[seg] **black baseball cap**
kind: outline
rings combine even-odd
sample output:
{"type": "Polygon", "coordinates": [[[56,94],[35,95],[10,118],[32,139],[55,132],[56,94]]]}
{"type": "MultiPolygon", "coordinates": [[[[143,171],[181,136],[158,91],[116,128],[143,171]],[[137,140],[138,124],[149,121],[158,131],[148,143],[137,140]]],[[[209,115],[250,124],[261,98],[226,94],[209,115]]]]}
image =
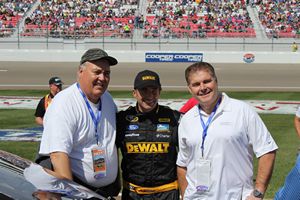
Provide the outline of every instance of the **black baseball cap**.
{"type": "Polygon", "coordinates": [[[63,83],[59,77],[51,77],[49,80],[49,85],[52,84],[54,84],[58,86],[61,86],[63,83]]]}
{"type": "Polygon", "coordinates": [[[81,59],[80,64],[82,64],[88,61],[93,61],[103,59],[108,61],[110,65],[116,65],[118,62],[114,57],[108,56],[108,54],[103,50],[99,48],[93,48],[88,50],[82,55],[81,59]]]}
{"type": "Polygon", "coordinates": [[[139,72],[136,76],[134,82],[134,89],[139,89],[144,88],[150,86],[161,88],[160,79],[157,73],[153,71],[147,70],[146,70],[139,72]]]}

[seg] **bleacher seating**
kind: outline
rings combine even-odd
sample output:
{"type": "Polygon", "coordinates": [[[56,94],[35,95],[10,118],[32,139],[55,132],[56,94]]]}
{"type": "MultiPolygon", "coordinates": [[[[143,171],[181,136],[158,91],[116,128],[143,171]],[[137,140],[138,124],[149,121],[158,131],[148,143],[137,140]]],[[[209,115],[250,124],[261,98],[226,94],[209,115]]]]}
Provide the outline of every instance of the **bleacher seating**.
{"type": "MultiPolygon", "coordinates": [[[[36,10],[34,11],[32,15],[25,20],[24,34],[28,37],[35,27],[40,29],[39,33],[52,37],[75,38],[88,37],[101,37],[105,36],[114,37],[129,37],[134,28],[133,24],[137,1],[97,1],[89,0],[65,1],[59,0],[56,2],[43,0],[36,10]],[[130,5],[125,5],[122,3],[127,3],[130,5]],[[127,33],[129,28],[130,34],[127,33]],[[48,31],[44,31],[44,29],[48,29],[48,31]]],[[[35,36],[34,31],[32,36],[35,36]]]]}
{"type": "Polygon", "coordinates": [[[34,2],[31,0],[6,0],[0,2],[0,37],[7,37],[11,35],[22,17],[31,7],[34,2]]]}
{"type": "MultiPolygon", "coordinates": [[[[31,37],[61,37],[65,38],[104,37],[115,37],[124,38],[131,37],[135,29],[142,29],[144,38],[182,38],[186,37],[195,38],[220,37],[255,38],[256,34],[252,20],[248,14],[246,0],[147,0],[148,4],[146,9],[146,13],[138,13],[138,0],[76,0],[72,1],[60,0],[41,0],[40,5],[25,20],[24,28],[21,32],[22,36],[31,37]]],[[[268,37],[285,38],[300,37],[300,22],[299,3],[295,0],[286,1],[284,0],[256,0],[253,7],[257,9],[258,14],[261,25],[263,26],[268,37]]],[[[34,3],[39,3],[34,0],[6,0],[0,3],[0,37],[10,36],[26,12],[31,8],[34,3]]]]}
{"type": "Polygon", "coordinates": [[[181,1],[162,0],[160,1],[149,1],[149,4],[147,8],[147,12],[145,28],[146,30],[144,36],[147,37],[157,37],[161,35],[163,37],[177,37],[181,38],[187,36],[195,38],[210,37],[256,37],[252,22],[247,11],[245,1],[241,0],[216,1],[214,0],[198,1],[198,2],[189,0],[181,1]]]}
{"type": "Polygon", "coordinates": [[[300,36],[300,6],[299,1],[295,0],[286,1],[284,0],[279,1],[273,0],[261,0],[256,3],[256,7],[258,11],[259,19],[262,25],[265,29],[266,34],[270,38],[274,37],[275,38],[291,38],[300,36]]]}

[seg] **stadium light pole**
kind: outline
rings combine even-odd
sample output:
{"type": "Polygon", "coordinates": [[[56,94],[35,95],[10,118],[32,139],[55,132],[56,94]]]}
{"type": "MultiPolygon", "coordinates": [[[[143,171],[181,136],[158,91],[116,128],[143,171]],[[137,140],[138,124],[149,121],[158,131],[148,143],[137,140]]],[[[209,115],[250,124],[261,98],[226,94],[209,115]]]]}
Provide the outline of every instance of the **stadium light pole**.
{"type": "Polygon", "coordinates": [[[161,6],[160,4],[159,11],[159,15],[158,20],[159,18],[158,25],[158,32],[159,46],[159,50],[161,50],[161,6]]]}
{"type": "Polygon", "coordinates": [[[130,35],[131,33],[131,50],[133,50],[133,39],[134,31],[131,30],[133,29],[130,29],[131,31],[130,35]]]}
{"type": "Polygon", "coordinates": [[[104,27],[100,27],[102,28],[102,49],[106,49],[104,47],[104,31],[105,31],[104,27]]]}
{"type": "Polygon", "coordinates": [[[49,31],[49,19],[47,19],[46,24],[47,22],[46,27],[46,48],[48,51],[49,47],[49,37],[48,39],[49,34],[48,29],[49,31]]]}
{"type": "Polygon", "coordinates": [[[18,21],[17,28],[17,33],[18,45],[18,49],[20,49],[20,33],[19,26],[20,28],[20,24],[18,21]]]}
{"type": "Polygon", "coordinates": [[[217,36],[215,36],[215,50],[217,50],[217,36]]]}
{"type": "Polygon", "coordinates": [[[77,49],[77,38],[76,29],[74,29],[74,47],[76,51],[77,49]]]}
{"type": "Polygon", "coordinates": [[[190,9],[188,6],[187,10],[188,18],[188,27],[186,27],[187,31],[187,50],[189,50],[189,34],[191,29],[190,24],[190,9]]]}
{"type": "Polygon", "coordinates": [[[274,50],[274,37],[272,35],[272,44],[271,47],[273,53],[274,50]]]}

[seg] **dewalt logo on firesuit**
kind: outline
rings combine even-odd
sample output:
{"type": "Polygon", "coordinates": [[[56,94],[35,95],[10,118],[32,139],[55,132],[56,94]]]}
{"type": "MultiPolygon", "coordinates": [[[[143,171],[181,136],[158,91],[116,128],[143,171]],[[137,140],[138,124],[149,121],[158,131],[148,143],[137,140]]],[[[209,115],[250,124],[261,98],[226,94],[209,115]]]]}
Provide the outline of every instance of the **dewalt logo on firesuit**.
{"type": "Polygon", "coordinates": [[[126,144],[127,152],[130,153],[168,153],[169,142],[127,142],[126,144]]]}

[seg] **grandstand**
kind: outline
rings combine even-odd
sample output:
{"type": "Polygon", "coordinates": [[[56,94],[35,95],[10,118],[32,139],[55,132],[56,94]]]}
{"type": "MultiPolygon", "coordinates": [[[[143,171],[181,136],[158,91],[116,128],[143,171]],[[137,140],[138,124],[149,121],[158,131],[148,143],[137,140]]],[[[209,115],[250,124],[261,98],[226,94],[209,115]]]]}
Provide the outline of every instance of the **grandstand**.
{"type": "MultiPolygon", "coordinates": [[[[150,37],[172,37],[181,38],[185,36],[193,38],[214,37],[256,37],[253,27],[253,23],[246,8],[246,3],[243,1],[201,1],[197,3],[193,1],[179,2],[167,1],[159,2],[154,1],[148,4],[147,10],[146,23],[150,30],[154,30],[150,37]]],[[[149,34],[145,35],[145,37],[149,37],[149,34]]]]}
{"type": "Polygon", "coordinates": [[[257,41],[262,41],[285,38],[290,39],[288,43],[295,39],[300,38],[300,3],[295,0],[286,1],[268,0],[253,0],[249,1],[243,0],[142,0],[71,0],[5,0],[0,3],[0,37],[13,41],[15,38],[27,40],[34,39],[58,39],[57,41],[66,40],[89,41],[93,39],[107,41],[118,39],[136,44],[143,42],[153,42],[152,39],[167,40],[189,40],[197,43],[217,38],[221,41],[225,38],[231,43],[230,39],[249,39],[249,43],[253,43],[253,39],[257,41]]]}
{"type": "Polygon", "coordinates": [[[295,37],[300,38],[300,10],[299,1],[294,0],[288,1],[273,1],[267,0],[269,1],[262,1],[261,4],[256,5],[259,17],[260,22],[264,29],[268,37],[283,38],[290,38],[295,37]]]}
{"type": "Polygon", "coordinates": [[[16,27],[18,27],[20,22],[24,15],[26,13],[31,9],[33,4],[31,0],[6,0],[0,2],[0,37],[10,37],[13,33],[14,32],[16,27]]]}

